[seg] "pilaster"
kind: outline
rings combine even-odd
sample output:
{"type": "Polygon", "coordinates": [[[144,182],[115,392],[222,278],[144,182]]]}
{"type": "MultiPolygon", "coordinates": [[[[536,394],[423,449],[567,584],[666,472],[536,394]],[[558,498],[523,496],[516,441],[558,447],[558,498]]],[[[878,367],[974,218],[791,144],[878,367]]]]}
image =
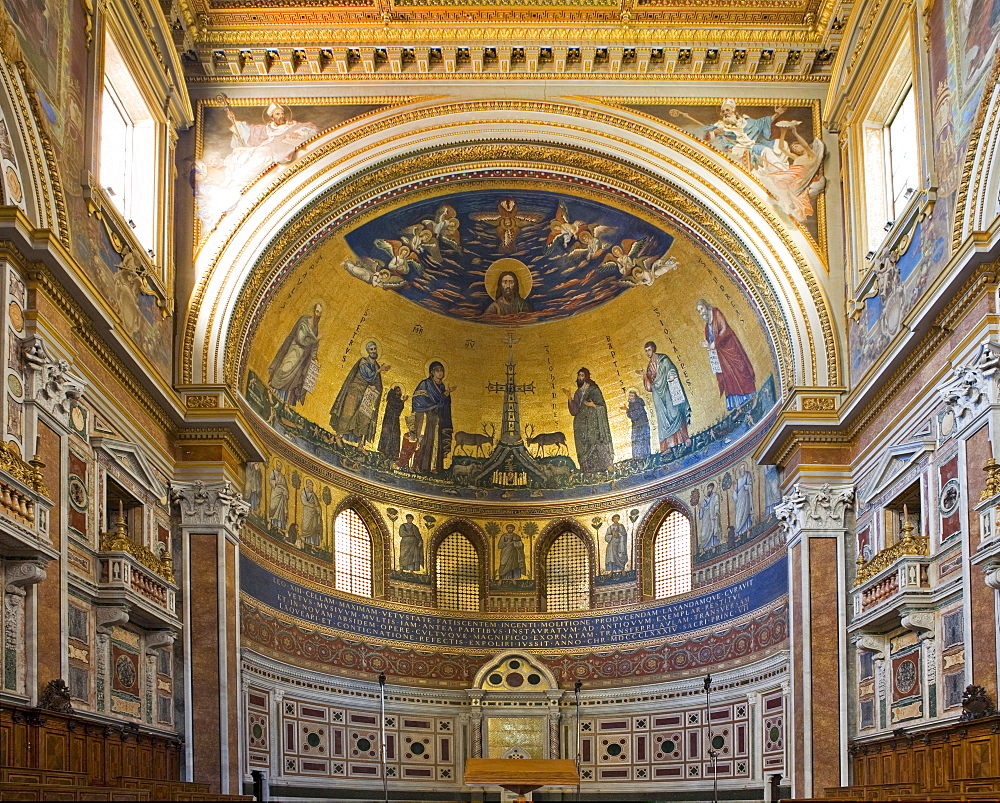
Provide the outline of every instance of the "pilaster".
{"type": "Polygon", "coordinates": [[[846,582],[844,562],[844,545],[854,498],[853,486],[843,484],[805,485],[796,483],[775,511],[786,530],[789,553],[789,610],[793,655],[791,666],[791,733],[795,734],[788,769],[795,797],[808,797],[820,794],[826,788],[847,784],[846,767],[841,757],[846,754],[846,724],[843,701],[847,694],[843,660],[846,617],[846,582]]]}
{"type": "Polygon", "coordinates": [[[171,487],[171,498],[178,516],[185,586],[185,617],[186,713],[187,779],[209,785],[223,794],[238,793],[241,787],[239,720],[241,696],[239,686],[239,532],[250,508],[228,480],[209,482],[200,479],[189,482],[174,482],[171,487]]]}

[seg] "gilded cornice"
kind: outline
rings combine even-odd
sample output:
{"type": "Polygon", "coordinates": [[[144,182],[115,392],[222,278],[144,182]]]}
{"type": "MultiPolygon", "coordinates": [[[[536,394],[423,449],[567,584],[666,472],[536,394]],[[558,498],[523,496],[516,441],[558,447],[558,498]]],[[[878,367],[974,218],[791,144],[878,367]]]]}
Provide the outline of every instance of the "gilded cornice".
{"type": "MultiPolygon", "coordinates": [[[[550,80],[557,76],[560,80],[610,81],[617,82],[705,81],[741,83],[746,82],[792,83],[797,84],[806,83],[827,84],[830,77],[826,74],[799,75],[795,74],[779,75],[711,72],[701,73],[560,73],[556,76],[551,72],[515,72],[505,73],[484,71],[478,72],[464,71],[455,73],[435,72],[408,72],[396,74],[382,73],[376,74],[379,79],[387,81],[415,82],[440,81],[505,81],[550,80]]],[[[185,79],[189,85],[209,85],[214,86],[247,84],[258,85],[272,83],[286,85],[290,83],[317,81],[360,82],[370,86],[373,80],[372,74],[359,73],[331,74],[221,75],[190,75],[185,79]]]]}
{"type": "Polygon", "coordinates": [[[952,243],[953,251],[958,250],[963,239],[964,221],[969,210],[966,208],[970,198],[976,199],[980,196],[982,183],[987,179],[988,169],[980,169],[973,177],[973,169],[981,143],[978,133],[990,130],[986,125],[986,117],[992,101],[993,93],[990,89],[1000,82],[1000,50],[994,56],[993,63],[984,85],[986,89],[981,96],[974,121],[970,129],[973,133],[968,144],[954,210],[955,214],[952,243]]]}
{"type": "MultiPolygon", "coordinates": [[[[658,159],[665,158],[670,151],[678,151],[725,181],[735,184],[758,213],[766,218],[795,259],[795,266],[781,265],[791,286],[795,286],[793,271],[805,279],[822,328],[827,361],[827,377],[831,384],[839,384],[840,371],[837,342],[825,293],[817,281],[808,262],[772,211],[749,192],[748,188],[699,149],[685,143],[676,135],[670,136],[634,121],[596,109],[586,109],[555,104],[506,101],[479,101],[448,107],[434,107],[415,110],[375,122],[339,137],[290,166],[278,180],[282,181],[307,167],[331,148],[340,148],[363,137],[456,109],[469,112],[488,111],[544,111],[567,115],[613,126],[655,140],[668,147],[665,151],[645,151],[658,159]]],[[[384,182],[391,170],[400,176],[413,169],[411,160],[398,161],[398,157],[387,161],[375,175],[370,168],[366,177],[357,178],[325,200],[325,215],[334,207],[334,197],[341,196],[340,203],[357,202],[378,193],[370,188],[384,182]]],[[[194,293],[184,335],[182,358],[182,375],[186,383],[193,382],[193,351],[198,313],[204,301],[208,282],[221,254],[228,248],[228,240],[217,250],[194,293]]],[[[298,219],[281,234],[280,243],[273,242],[268,251],[272,268],[277,262],[277,255],[310,227],[318,223],[315,204],[308,220],[298,219]]],[[[750,263],[749,254],[719,221],[707,215],[732,253],[734,247],[750,263]]],[[[227,353],[224,365],[229,376],[235,380],[234,359],[227,353]]],[[[662,181],[645,176],[644,183],[654,182],[653,192],[662,192],[665,187],[662,181]]],[[[732,213],[742,215],[745,224],[763,237],[741,209],[734,209],[732,213]]],[[[605,135],[609,139],[636,149],[633,140],[605,135]]],[[[226,259],[230,273],[240,261],[240,254],[226,259]]],[[[581,167],[586,170],[592,169],[592,157],[580,155],[586,162],[581,167]]],[[[259,286],[261,278],[256,271],[250,281],[259,286]]],[[[771,292],[767,281],[758,290],[765,293],[771,292]]],[[[816,356],[811,353],[813,376],[816,372],[816,356]]],[[[802,308],[802,300],[794,289],[796,303],[802,308]]],[[[633,177],[641,175],[633,168],[626,168],[633,177]]],[[[694,201],[685,197],[684,202],[699,207],[694,201]]],[[[207,358],[209,345],[207,339],[203,356],[207,358]]],[[[678,169],[691,173],[675,162],[671,162],[678,169]]],[[[232,338],[227,338],[227,348],[232,348],[232,338]]],[[[563,153],[557,149],[549,148],[553,154],[563,153]]],[[[564,130],[572,128],[564,124],[558,127],[564,130]]],[[[247,299],[247,287],[240,292],[247,299]]],[[[671,193],[677,195],[677,189],[669,187],[671,193]]]]}
{"type": "MultiPolygon", "coordinates": [[[[35,185],[36,202],[40,208],[51,202],[54,206],[57,224],[57,235],[62,244],[69,248],[70,240],[66,202],[59,175],[58,164],[50,133],[46,116],[40,106],[32,75],[27,65],[16,33],[10,20],[6,7],[0,6],[0,55],[6,63],[15,65],[19,80],[10,82],[9,86],[22,118],[33,122],[33,134],[37,136],[44,161],[36,164],[37,174],[48,179],[49,187],[35,185]],[[52,198],[47,197],[50,190],[52,198]]],[[[29,146],[30,138],[26,137],[25,145],[29,146]]]]}

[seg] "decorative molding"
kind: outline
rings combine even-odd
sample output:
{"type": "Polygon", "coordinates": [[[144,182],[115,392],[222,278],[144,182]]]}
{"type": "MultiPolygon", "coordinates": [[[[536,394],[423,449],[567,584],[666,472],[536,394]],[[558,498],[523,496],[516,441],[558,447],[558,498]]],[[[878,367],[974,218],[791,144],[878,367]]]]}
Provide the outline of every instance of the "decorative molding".
{"type": "Polygon", "coordinates": [[[975,356],[970,363],[953,367],[949,375],[936,389],[947,409],[951,411],[959,422],[966,421],[986,406],[997,401],[997,371],[1000,366],[1000,343],[989,341],[980,346],[975,356]]]}
{"type": "Polygon", "coordinates": [[[903,627],[918,634],[919,638],[933,638],[935,630],[936,622],[935,612],[933,610],[921,609],[903,609],[901,612],[901,623],[903,627]]]}
{"type": "Polygon", "coordinates": [[[177,636],[176,632],[170,629],[156,630],[147,632],[145,643],[145,650],[148,655],[154,655],[160,650],[172,646],[177,636]]]}
{"type": "Polygon", "coordinates": [[[199,480],[192,482],[171,484],[171,498],[180,512],[182,526],[208,526],[221,527],[235,533],[239,532],[250,510],[249,505],[228,480],[209,484],[199,480]]]}
{"type": "Polygon", "coordinates": [[[119,605],[115,606],[101,606],[96,609],[96,613],[97,630],[99,634],[105,635],[109,635],[113,627],[118,626],[122,626],[129,621],[130,608],[126,605],[119,605]]]}
{"type": "Polygon", "coordinates": [[[983,566],[984,581],[987,586],[996,590],[1000,590],[1000,560],[994,560],[983,566]]]}
{"type": "Polygon", "coordinates": [[[5,560],[4,577],[4,588],[7,594],[22,598],[26,596],[27,588],[45,580],[47,576],[45,569],[46,561],[35,559],[27,560],[5,560]]]}
{"type": "Polygon", "coordinates": [[[865,650],[875,653],[875,660],[884,660],[888,651],[888,639],[883,635],[867,633],[856,633],[852,639],[855,646],[858,650],[865,650]]]}
{"type": "Polygon", "coordinates": [[[65,425],[70,426],[69,417],[75,404],[83,395],[87,387],[87,381],[71,370],[70,362],[63,359],[55,359],[49,355],[43,339],[34,333],[22,342],[22,354],[29,371],[28,397],[38,401],[65,425]]]}
{"type": "Polygon", "coordinates": [[[797,530],[813,530],[844,529],[847,509],[853,508],[854,490],[852,486],[842,485],[833,486],[826,484],[819,486],[796,484],[792,489],[775,508],[775,513],[787,534],[797,530]]]}

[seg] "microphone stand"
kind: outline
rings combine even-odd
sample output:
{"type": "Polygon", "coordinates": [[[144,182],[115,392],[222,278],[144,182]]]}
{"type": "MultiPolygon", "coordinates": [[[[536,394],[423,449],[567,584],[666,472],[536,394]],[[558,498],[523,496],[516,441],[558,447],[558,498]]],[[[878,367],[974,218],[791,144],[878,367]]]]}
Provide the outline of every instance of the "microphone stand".
{"type": "Polygon", "coordinates": [[[713,786],[713,803],[719,803],[718,794],[717,764],[719,752],[714,748],[713,739],[713,733],[711,723],[710,696],[712,681],[711,675],[707,674],[704,680],[704,689],[706,696],[706,701],[705,705],[708,742],[708,750],[707,752],[712,764],[713,786]]]}
{"type": "Polygon", "coordinates": [[[381,756],[384,799],[384,803],[388,803],[389,799],[388,793],[387,762],[387,752],[385,722],[385,687],[386,677],[384,673],[380,673],[378,680],[380,688],[380,708],[381,756]]]}
{"type": "Polygon", "coordinates": [[[575,760],[578,776],[576,791],[576,801],[579,803],[581,791],[581,767],[582,763],[581,750],[580,715],[580,693],[582,686],[582,681],[577,680],[574,688],[575,700],[575,718],[576,740],[576,755],[575,760]]]}

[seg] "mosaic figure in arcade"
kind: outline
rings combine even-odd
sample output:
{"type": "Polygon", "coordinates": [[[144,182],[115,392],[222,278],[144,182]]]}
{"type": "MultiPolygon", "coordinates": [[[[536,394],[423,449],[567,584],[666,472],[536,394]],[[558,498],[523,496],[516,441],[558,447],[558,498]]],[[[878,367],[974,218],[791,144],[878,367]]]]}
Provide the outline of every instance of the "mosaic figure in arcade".
{"type": "Polygon", "coordinates": [[[405,403],[409,397],[403,394],[401,386],[395,384],[386,395],[386,401],[377,451],[393,463],[399,459],[401,446],[401,437],[400,418],[405,408],[405,403]]]}
{"type": "Polygon", "coordinates": [[[706,552],[720,545],[721,538],[720,498],[715,492],[716,486],[715,482],[709,482],[706,488],[705,495],[702,499],[698,514],[699,538],[699,551],[706,552]]]}
{"type": "Polygon", "coordinates": [[[634,390],[629,389],[627,399],[628,403],[622,408],[631,422],[631,433],[632,459],[641,459],[647,457],[651,454],[650,442],[651,432],[645,401],[634,390]]]}
{"type": "Polygon", "coordinates": [[[705,340],[700,344],[707,350],[710,367],[716,377],[721,395],[725,397],[727,410],[733,410],[751,399],[756,390],[756,380],[753,366],[738,336],[733,332],[721,310],[712,306],[702,298],[696,303],[696,308],[705,325],[705,340]]]}
{"type": "Polygon", "coordinates": [[[422,570],[424,562],[423,540],[418,527],[414,522],[414,515],[409,513],[405,515],[405,521],[399,525],[399,565],[402,572],[418,572],[422,570]]]}
{"type": "Polygon", "coordinates": [[[319,323],[323,308],[318,302],[314,307],[312,315],[304,315],[299,318],[292,330],[283,342],[269,368],[269,385],[275,395],[288,405],[293,406],[303,402],[307,393],[314,389],[318,366],[316,359],[319,336],[319,323]]]}
{"type": "Polygon", "coordinates": [[[584,367],[578,371],[576,392],[563,388],[568,400],[569,413],[574,417],[574,438],[580,470],[585,473],[592,473],[604,471],[611,467],[614,460],[614,451],[606,404],[601,389],[591,378],[590,371],[584,367]]]}
{"type": "Polygon", "coordinates": [[[655,342],[650,341],[645,344],[644,349],[649,361],[645,369],[635,372],[642,376],[645,389],[652,394],[656,414],[659,449],[662,453],[674,446],[683,444],[689,439],[687,427],[691,413],[691,408],[675,365],[668,356],[657,352],[655,342]]]}
{"type": "Polygon", "coordinates": [[[365,344],[366,354],[357,361],[348,374],[330,410],[330,423],[337,437],[361,445],[374,439],[383,390],[382,373],[390,370],[390,366],[379,364],[377,343],[369,341],[365,344]]]}
{"type": "Polygon", "coordinates": [[[319,547],[321,543],[323,530],[323,520],[321,504],[318,495],[316,494],[313,480],[307,478],[300,494],[300,499],[302,506],[302,516],[300,530],[300,535],[304,545],[312,547],[319,547]]]}
{"type": "Polygon", "coordinates": [[[289,490],[288,483],[282,468],[281,460],[276,460],[269,474],[268,482],[269,486],[268,515],[269,524],[273,529],[284,532],[287,527],[288,519],[288,512],[289,490]]]}
{"type": "Polygon", "coordinates": [[[737,537],[749,531],[753,523],[754,509],[752,490],[752,477],[745,463],[739,465],[737,478],[732,496],[735,507],[735,528],[737,537]]]}
{"type": "Polygon", "coordinates": [[[619,514],[614,514],[610,525],[605,535],[607,546],[605,556],[605,567],[608,572],[624,572],[628,563],[628,536],[619,514]]]}
{"type": "Polygon", "coordinates": [[[526,565],[523,541],[516,531],[514,524],[507,524],[504,533],[498,541],[499,555],[499,575],[501,580],[518,580],[526,574],[526,565]]]}
{"type": "Polygon", "coordinates": [[[453,431],[451,407],[451,393],[455,390],[455,386],[448,386],[444,384],[445,368],[441,361],[432,361],[428,369],[429,376],[420,382],[413,393],[411,401],[412,410],[415,417],[415,427],[418,437],[418,444],[413,459],[413,468],[420,473],[442,473],[444,469],[444,458],[450,452],[453,431]]]}

